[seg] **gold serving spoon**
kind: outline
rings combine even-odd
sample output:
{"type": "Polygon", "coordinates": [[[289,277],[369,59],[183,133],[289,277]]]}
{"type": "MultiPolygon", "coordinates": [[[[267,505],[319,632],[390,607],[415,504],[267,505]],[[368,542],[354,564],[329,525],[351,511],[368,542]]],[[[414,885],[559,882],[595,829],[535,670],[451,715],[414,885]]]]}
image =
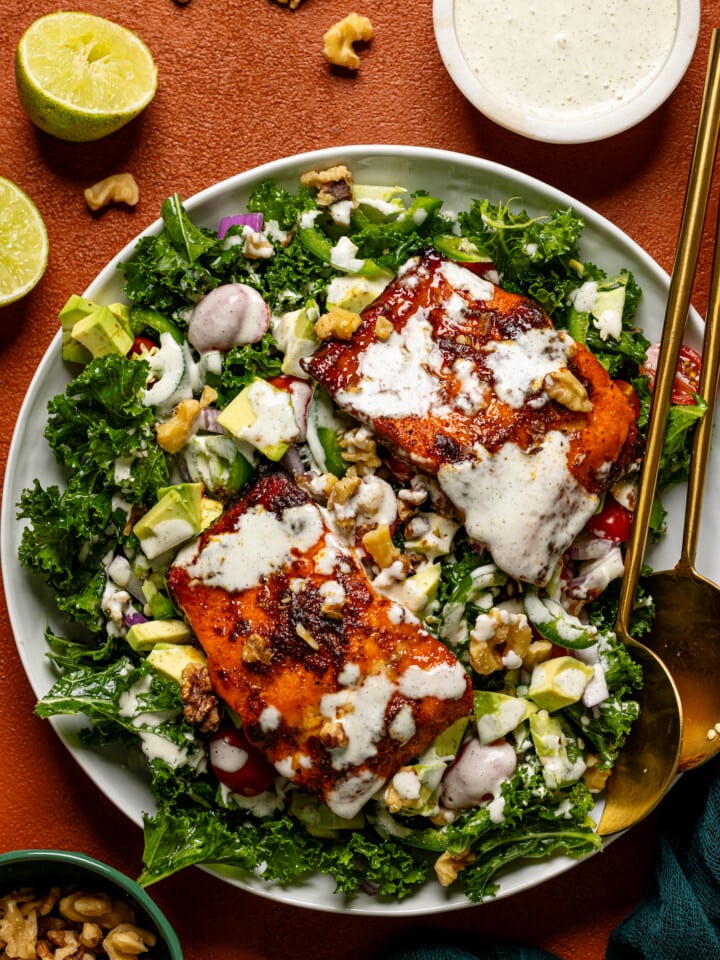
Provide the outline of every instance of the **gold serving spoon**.
{"type": "MultiPolygon", "coordinates": [[[[698,726],[704,737],[720,718],[718,688],[719,670],[709,671],[707,661],[720,663],[720,644],[705,643],[714,613],[720,613],[720,600],[714,586],[694,572],[693,567],[703,486],[713,416],[704,417],[695,446],[682,558],[675,571],[647,581],[658,604],[651,644],[656,653],[630,636],[629,625],[646,544],[674,378],[687,319],[720,130],[720,33],[716,28],[712,36],[706,80],[669,292],[631,538],[626,551],[625,568],[618,607],[616,631],[643,669],[644,684],[639,696],[640,714],[608,780],[605,807],[597,830],[605,836],[631,827],[654,809],[671,785],[683,758],[689,763],[691,753],[696,752],[698,726]],[[673,645],[679,633],[692,624],[691,643],[684,637],[685,660],[680,671],[673,645]],[[713,686],[714,709],[707,711],[701,703],[713,686]],[[686,694],[683,701],[673,678],[675,670],[686,694]],[[684,707],[692,719],[684,734],[684,707]],[[714,606],[708,607],[711,592],[714,606]]],[[[714,404],[715,384],[707,385],[716,376],[718,361],[703,363],[701,395],[714,404]]],[[[706,348],[717,353],[720,346],[713,317],[709,311],[710,341],[706,348]]]]}

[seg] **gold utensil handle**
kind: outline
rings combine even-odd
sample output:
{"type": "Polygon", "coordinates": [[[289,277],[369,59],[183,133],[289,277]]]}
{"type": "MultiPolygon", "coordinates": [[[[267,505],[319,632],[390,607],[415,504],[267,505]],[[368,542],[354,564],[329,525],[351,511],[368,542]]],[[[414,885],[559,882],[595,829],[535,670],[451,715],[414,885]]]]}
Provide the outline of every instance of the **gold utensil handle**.
{"type": "Polygon", "coordinates": [[[618,606],[617,627],[619,634],[628,635],[635,593],[647,541],[649,524],[655,493],[673,383],[689,309],[694,277],[707,206],[720,127],[720,30],[714,29],[712,36],[704,91],[684,205],[677,250],[670,284],[649,420],[644,458],[641,472],[631,538],[626,551],[625,569],[618,606]]]}
{"type": "Polygon", "coordinates": [[[682,574],[689,574],[693,571],[699,536],[701,515],[712,436],[716,403],[718,370],[720,366],[720,210],[717,219],[712,267],[711,282],[702,348],[702,362],[698,392],[707,404],[707,410],[695,432],[692,448],[681,553],[676,569],[682,574]]]}

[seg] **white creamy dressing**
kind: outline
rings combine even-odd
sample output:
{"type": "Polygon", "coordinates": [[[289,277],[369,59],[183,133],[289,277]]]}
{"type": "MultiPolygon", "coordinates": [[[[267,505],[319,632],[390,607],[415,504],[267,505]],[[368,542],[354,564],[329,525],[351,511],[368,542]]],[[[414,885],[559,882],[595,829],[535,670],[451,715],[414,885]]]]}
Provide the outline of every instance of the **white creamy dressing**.
{"type": "Polygon", "coordinates": [[[672,48],[678,20],[678,0],[547,0],[454,0],[454,20],[459,47],[469,67],[492,96],[506,105],[509,111],[578,118],[608,114],[642,94],[657,75],[672,48]]]}
{"type": "Polygon", "coordinates": [[[570,545],[597,507],[600,498],[587,492],[574,478],[567,466],[569,440],[561,431],[549,431],[541,448],[527,453],[513,443],[507,443],[492,456],[480,446],[472,459],[441,465],[437,476],[441,489],[464,514],[466,530],[472,539],[486,545],[496,564],[516,578],[543,583],[550,577],[556,557],[570,545]]]}
{"type": "Polygon", "coordinates": [[[211,742],[209,748],[209,753],[211,764],[216,769],[228,773],[236,773],[243,769],[247,762],[249,755],[244,749],[229,743],[225,740],[220,738],[211,742]]]}
{"type": "Polygon", "coordinates": [[[118,703],[118,716],[130,719],[138,734],[142,751],[148,760],[161,759],[174,769],[189,764],[199,769],[203,768],[205,761],[203,751],[199,749],[192,734],[188,734],[186,744],[176,744],[155,731],[164,723],[173,720],[175,715],[170,711],[143,712],[142,698],[151,691],[152,676],[146,675],[120,695],[118,703]]]}
{"type": "Polygon", "coordinates": [[[260,506],[256,506],[238,517],[235,530],[211,536],[197,556],[183,552],[175,562],[184,567],[190,578],[210,586],[220,587],[230,592],[237,592],[257,586],[266,577],[285,568],[292,557],[291,551],[307,552],[322,538],[325,529],[319,508],[313,502],[296,507],[286,508],[280,517],[260,506]]]}
{"type": "Polygon", "coordinates": [[[547,376],[567,366],[568,360],[575,348],[573,340],[566,334],[551,328],[533,328],[520,334],[514,339],[493,344],[487,355],[486,364],[493,374],[495,391],[500,400],[515,409],[521,409],[532,394],[540,394],[530,402],[533,407],[543,406],[549,399],[542,387],[547,376]]]}

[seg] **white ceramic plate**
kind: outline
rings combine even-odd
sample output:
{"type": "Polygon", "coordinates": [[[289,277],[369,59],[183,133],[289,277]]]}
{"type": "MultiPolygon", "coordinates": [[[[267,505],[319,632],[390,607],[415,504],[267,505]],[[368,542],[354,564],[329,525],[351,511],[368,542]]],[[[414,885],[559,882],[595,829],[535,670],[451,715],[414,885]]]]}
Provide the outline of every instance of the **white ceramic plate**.
{"type": "MultiPolygon", "coordinates": [[[[530,212],[541,213],[570,206],[587,221],[582,246],[583,255],[612,273],[629,267],[645,291],[639,318],[649,338],[658,338],[665,307],[668,277],[646,253],[607,220],[558,191],[506,167],[455,153],[400,146],[354,146],[308,153],[270,163],[212,186],[186,202],[195,221],[215,228],[221,216],[242,211],[248,195],[259,182],[269,177],[294,189],[301,172],[344,162],[352,168],[357,183],[402,184],[411,189],[424,188],[445,201],[445,209],[456,211],[467,206],[473,197],[487,197],[496,202],[515,197],[530,212]]],[[[44,634],[48,622],[58,621],[52,597],[17,561],[22,525],[15,519],[15,506],[22,490],[39,478],[44,486],[62,481],[51,452],[42,439],[48,400],[64,389],[70,377],[61,359],[59,332],[38,368],[21,409],[8,459],[2,508],[0,549],[8,609],[22,662],[37,697],[44,695],[55,681],[46,658],[44,634]]],[[[402,903],[382,903],[362,894],[350,903],[334,894],[332,881],[321,876],[287,889],[271,886],[259,878],[241,879],[225,870],[216,872],[236,885],[273,899],[312,909],[394,916],[432,913],[470,905],[461,892],[430,884],[402,903]]],[[[143,771],[127,765],[125,756],[83,748],[77,737],[79,725],[77,718],[57,718],[51,721],[65,746],[95,784],[136,824],[141,825],[143,811],[153,812],[154,806],[143,771]]],[[[514,868],[503,876],[498,896],[503,897],[532,887],[572,867],[578,861],[556,855],[547,861],[514,868]]],[[[720,534],[720,503],[709,500],[698,560],[699,570],[714,579],[720,579],[720,554],[709,550],[720,534]]],[[[651,559],[658,570],[673,566],[678,556],[682,515],[682,490],[665,500],[670,508],[670,533],[651,559]]],[[[112,302],[121,298],[121,284],[115,263],[131,258],[134,240],[102,271],[85,294],[99,302],[112,302]]],[[[709,476],[717,476],[720,469],[720,452],[716,448],[709,476]]],[[[146,232],[157,233],[162,225],[158,220],[146,232]]],[[[697,317],[689,340],[697,342],[697,317]]]]}
{"type": "MultiPolygon", "coordinates": [[[[649,66],[645,80],[635,79],[634,93],[614,102],[601,95],[602,83],[596,85],[597,97],[575,106],[550,106],[557,98],[535,101],[535,93],[525,101],[516,91],[510,93],[503,80],[504,72],[482,74],[470,64],[466,52],[472,57],[467,33],[456,30],[456,0],[433,0],[433,17],[436,42],[445,67],[456,86],[479,111],[499,125],[534,140],[555,143],[579,143],[600,140],[621,133],[645,119],[663,104],[673,92],[686,71],[696,46],[700,17],[700,0],[677,0],[677,27],[666,57],[654,70],[649,66]]],[[[618,46],[612,30],[623,30],[624,5],[630,8],[638,4],[614,4],[615,23],[605,20],[608,35],[592,41],[584,40],[572,24],[569,29],[570,39],[548,35],[547,24],[563,23],[559,10],[549,14],[543,7],[543,0],[522,5],[535,12],[539,21],[532,37],[540,60],[535,75],[552,73],[552,65],[557,64],[558,93],[564,84],[567,95],[583,85],[582,73],[573,74],[573,69],[608,71],[607,81],[611,83],[619,65],[605,64],[607,52],[618,46]],[[572,47],[584,47],[575,64],[569,55],[562,61],[561,43],[569,54],[572,47]]],[[[499,60],[501,51],[509,74],[517,74],[510,60],[514,33],[509,17],[495,45],[499,60]]],[[[564,5],[582,23],[584,3],[564,5]]],[[[490,15],[477,0],[478,19],[490,15]]],[[[651,14],[654,8],[651,2],[646,8],[651,14]]]]}

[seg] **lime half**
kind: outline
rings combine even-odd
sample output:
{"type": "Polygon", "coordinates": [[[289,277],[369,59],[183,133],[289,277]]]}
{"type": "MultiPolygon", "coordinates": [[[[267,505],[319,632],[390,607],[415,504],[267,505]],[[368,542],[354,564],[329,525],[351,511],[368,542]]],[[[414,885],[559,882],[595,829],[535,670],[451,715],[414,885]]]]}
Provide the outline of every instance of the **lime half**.
{"type": "Polygon", "coordinates": [[[0,307],[10,304],[25,295],[38,283],[46,268],[49,248],[48,236],[42,217],[33,203],[25,193],[11,181],[0,177],[0,307]]]}
{"type": "Polygon", "coordinates": [[[33,22],[20,39],[16,52],[15,75],[19,99],[30,118],[39,128],[61,139],[78,142],[95,140],[114,132],[139,114],[152,101],[157,85],[157,70],[150,51],[140,38],[126,28],[109,20],[86,13],[61,11],[43,16],[33,22]]]}

